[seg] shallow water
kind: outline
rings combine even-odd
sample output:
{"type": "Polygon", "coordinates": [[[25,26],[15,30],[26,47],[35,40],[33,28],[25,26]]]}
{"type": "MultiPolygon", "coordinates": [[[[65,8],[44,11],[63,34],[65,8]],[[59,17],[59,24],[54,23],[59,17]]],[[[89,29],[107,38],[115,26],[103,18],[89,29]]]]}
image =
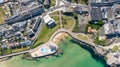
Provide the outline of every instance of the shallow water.
{"type": "Polygon", "coordinates": [[[62,43],[58,45],[63,49],[64,53],[65,54],[58,56],[60,57],[54,57],[56,56],[52,57],[47,58],[49,59],[41,58],[40,58],[36,60],[29,60],[21,59],[21,57],[19,56],[17,56],[13,58],[2,64],[0,64],[0,67],[104,67],[104,65],[98,60],[94,60],[96,59],[92,58],[90,52],[89,52],[86,50],[82,48],[78,45],[74,43],[70,42],[70,39],[66,39],[65,41],[66,45],[63,45],[62,43]]]}

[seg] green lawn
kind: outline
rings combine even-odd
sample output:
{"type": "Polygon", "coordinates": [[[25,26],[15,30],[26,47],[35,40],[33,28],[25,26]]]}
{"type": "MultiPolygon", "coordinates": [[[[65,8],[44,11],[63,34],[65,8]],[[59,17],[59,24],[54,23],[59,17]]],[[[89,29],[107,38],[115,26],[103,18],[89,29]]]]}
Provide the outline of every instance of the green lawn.
{"type": "Polygon", "coordinates": [[[0,7],[0,24],[4,23],[4,9],[3,11],[2,7],[0,7]]]}
{"type": "Polygon", "coordinates": [[[119,50],[118,46],[114,46],[112,49],[113,52],[117,52],[119,50]]]}
{"type": "Polygon", "coordinates": [[[56,1],[50,1],[50,7],[54,6],[56,4],[54,2],[56,1]]]}
{"type": "Polygon", "coordinates": [[[88,33],[88,27],[92,27],[90,28],[98,30],[100,29],[100,26],[96,24],[87,24],[85,29],[85,33],[88,33]]]}
{"type": "Polygon", "coordinates": [[[78,20],[76,20],[74,27],[72,31],[73,32],[77,33],[80,32],[78,20]]]}
{"type": "Polygon", "coordinates": [[[55,31],[59,29],[59,24],[57,24],[54,28],[50,29],[47,28],[45,24],[44,24],[40,34],[39,35],[34,45],[33,44],[33,48],[34,48],[40,45],[40,44],[47,43],[45,42],[49,41],[50,38],[55,31]]]}
{"type": "Polygon", "coordinates": [[[59,15],[59,12],[57,11],[50,14],[51,15],[59,15]]]}
{"type": "Polygon", "coordinates": [[[88,0],[71,0],[72,3],[82,4],[86,4],[88,0]],[[77,1],[78,1],[78,2],[77,3],[77,1]]]}
{"type": "Polygon", "coordinates": [[[88,37],[85,36],[81,34],[79,34],[78,37],[84,40],[88,41],[88,37]]]}
{"type": "MultiPolygon", "coordinates": [[[[74,21],[71,17],[67,16],[62,16],[62,20],[63,28],[68,29],[69,29],[74,25],[74,21]]],[[[60,24],[60,20],[59,16],[52,16],[52,17],[56,22],[60,24]]],[[[58,12],[54,13],[57,14],[57,13],[58,12]]]]}
{"type": "Polygon", "coordinates": [[[70,29],[74,24],[74,20],[71,18],[67,16],[62,16],[62,20],[63,28],[68,29],[70,29]]]}
{"type": "Polygon", "coordinates": [[[59,23],[60,22],[59,17],[60,16],[52,16],[52,17],[55,21],[55,22],[59,23]]]}

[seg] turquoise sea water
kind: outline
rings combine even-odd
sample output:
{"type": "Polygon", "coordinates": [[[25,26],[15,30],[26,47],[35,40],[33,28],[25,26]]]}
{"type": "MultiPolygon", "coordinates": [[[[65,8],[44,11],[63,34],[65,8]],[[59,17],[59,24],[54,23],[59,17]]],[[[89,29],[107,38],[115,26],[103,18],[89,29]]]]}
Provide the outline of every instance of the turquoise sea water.
{"type": "Polygon", "coordinates": [[[52,57],[47,58],[49,59],[41,58],[40,58],[36,60],[27,60],[23,59],[19,56],[13,58],[2,64],[0,64],[0,67],[104,67],[104,65],[98,60],[94,60],[96,59],[92,58],[90,52],[89,52],[86,50],[82,48],[77,44],[70,42],[70,39],[66,39],[65,41],[66,45],[63,45],[62,43],[58,45],[63,49],[64,53],[65,54],[58,56],[60,57],[54,57],[56,56],[52,57]]]}

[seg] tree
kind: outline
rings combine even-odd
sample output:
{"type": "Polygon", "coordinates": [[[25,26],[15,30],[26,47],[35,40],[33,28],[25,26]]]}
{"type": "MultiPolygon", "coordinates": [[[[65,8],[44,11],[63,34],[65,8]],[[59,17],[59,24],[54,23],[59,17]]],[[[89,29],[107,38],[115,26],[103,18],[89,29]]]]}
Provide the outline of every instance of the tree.
{"type": "Polygon", "coordinates": [[[100,20],[95,24],[101,26],[105,23],[101,20],[100,20]]]}
{"type": "Polygon", "coordinates": [[[77,20],[78,20],[78,15],[76,14],[74,14],[74,19],[77,20]]]}

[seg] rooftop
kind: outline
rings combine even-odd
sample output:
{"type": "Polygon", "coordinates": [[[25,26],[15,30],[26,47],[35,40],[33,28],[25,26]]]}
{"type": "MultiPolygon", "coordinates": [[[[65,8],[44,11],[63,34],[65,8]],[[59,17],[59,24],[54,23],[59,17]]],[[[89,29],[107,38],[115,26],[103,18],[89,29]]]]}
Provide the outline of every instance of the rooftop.
{"type": "Polygon", "coordinates": [[[101,8],[92,8],[90,12],[91,18],[91,20],[95,21],[96,20],[102,20],[102,13],[101,8]]]}

